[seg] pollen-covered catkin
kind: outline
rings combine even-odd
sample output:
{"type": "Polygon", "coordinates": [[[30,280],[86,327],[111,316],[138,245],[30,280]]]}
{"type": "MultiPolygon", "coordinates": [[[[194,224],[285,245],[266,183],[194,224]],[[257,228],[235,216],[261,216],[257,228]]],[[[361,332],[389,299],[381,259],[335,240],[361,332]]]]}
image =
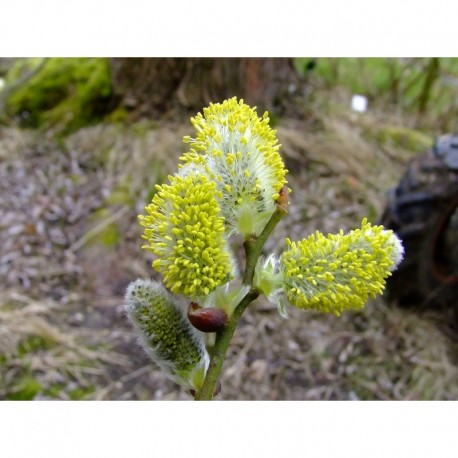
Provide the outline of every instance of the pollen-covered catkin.
{"type": "Polygon", "coordinates": [[[212,104],[191,120],[197,134],[195,138],[185,137],[184,141],[190,144],[190,150],[181,158],[186,165],[193,164],[199,165],[216,185],[219,192],[218,198],[229,234],[239,233],[246,237],[253,234],[259,235],[275,208],[275,202],[279,196],[279,192],[286,183],[286,170],[279,154],[280,146],[276,137],[276,131],[271,129],[267,112],[261,117],[257,117],[256,108],[252,108],[234,97],[221,103],[212,104]]]}
{"type": "Polygon", "coordinates": [[[145,227],[143,238],[149,242],[144,247],[158,256],[152,266],[163,275],[165,285],[174,293],[182,294],[194,299],[207,296],[210,292],[231,279],[234,275],[235,263],[226,240],[224,222],[218,202],[215,197],[218,193],[215,184],[204,175],[195,173],[190,173],[185,176],[176,175],[169,177],[170,185],[157,185],[157,192],[152,201],[145,209],[147,214],[139,216],[141,225],[145,227]]]}
{"type": "Polygon", "coordinates": [[[360,229],[353,230],[348,233],[330,234],[326,237],[318,232],[299,242],[292,242],[287,238],[288,249],[280,257],[280,270],[283,276],[283,288],[290,304],[299,308],[320,310],[338,315],[343,311],[349,309],[358,309],[364,306],[368,298],[382,293],[385,285],[385,280],[391,273],[402,258],[403,252],[402,244],[392,231],[384,230],[383,226],[373,226],[364,219],[360,229]]]}

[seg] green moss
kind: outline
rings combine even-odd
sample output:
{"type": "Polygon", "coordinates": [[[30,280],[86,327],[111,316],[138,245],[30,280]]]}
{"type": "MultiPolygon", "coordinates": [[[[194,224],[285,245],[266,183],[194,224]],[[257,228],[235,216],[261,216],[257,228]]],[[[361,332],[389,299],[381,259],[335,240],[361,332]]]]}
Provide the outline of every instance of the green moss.
{"type": "Polygon", "coordinates": [[[42,388],[40,383],[35,379],[29,376],[23,378],[17,386],[6,396],[8,400],[30,400],[34,399],[36,395],[40,392],[42,388]]]}
{"type": "Polygon", "coordinates": [[[127,121],[129,113],[127,109],[124,107],[119,107],[116,109],[106,117],[106,121],[108,122],[115,123],[122,123],[126,121],[127,121]]]}
{"type": "Polygon", "coordinates": [[[55,398],[60,398],[60,394],[65,388],[65,384],[63,383],[53,383],[51,386],[43,391],[43,394],[48,397],[55,398]]]}
{"type": "Polygon", "coordinates": [[[80,400],[84,399],[95,391],[95,387],[92,385],[90,385],[86,387],[79,387],[72,390],[68,393],[69,395],[72,400],[80,400]]]}
{"type": "Polygon", "coordinates": [[[42,62],[44,58],[29,58],[25,59],[19,59],[15,60],[11,67],[7,71],[5,75],[5,82],[8,84],[13,84],[16,80],[20,79],[22,75],[26,72],[32,71],[38,67],[42,62]]]}
{"type": "Polygon", "coordinates": [[[106,203],[110,205],[123,205],[134,206],[134,199],[130,194],[129,189],[125,186],[119,186],[114,189],[110,195],[106,199],[106,203]]]}
{"type": "Polygon", "coordinates": [[[50,340],[41,336],[33,335],[20,342],[17,349],[18,356],[22,356],[28,353],[33,353],[39,351],[45,351],[50,349],[54,345],[50,340]]]}
{"type": "MultiPolygon", "coordinates": [[[[23,125],[27,127],[57,127],[64,130],[69,131],[101,120],[106,112],[112,91],[108,60],[100,58],[49,58],[42,69],[12,93],[8,99],[6,105],[7,113],[11,116],[19,117],[23,125]]],[[[26,69],[23,67],[30,66],[30,61],[21,62],[22,68],[14,67],[8,77],[11,80],[26,69]]]]}
{"type": "Polygon", "coordinates": [[[45,388],[30,374],[24,374],[15,386],[11,388],[6,396],[7,400],[33,400],[38,393],[42,392],[43,395],[50,398],[62,399],[62,392],[72,400],[80,400],[86,398],[95,391],[95,386],[91,384],[87,386],[79,386],[70,390],[68,390],[66,383],[60,382],[51,384],[49,387],[45,388]]]}
{"type": "Polygon", "coordinates": [[[362,386],[357,382],[359,381],[355,381],[353,382],[348,384],[347,391],[349,392],[353,391],[359,399],[360,400],[364,401],[365,400],[374,400],[374,393],[366,387],[362,386]]]}
{"type": "MultiPolygon", "coordinates": [[[[90,238],[86,246],[91,246],[95,244],[99,244],[103,245],[107,247],[114,247],[118,243],[121,238],[121,234],[116,222],[114,222],[102,228],[90,238]]],[[[91,227],[96,227],[99,225],[103,226],[103,222],[107,220],[111,215],[113,211],[109,208],[102,208],[92,213],[89,223],[91,227]]]]}
{"type": "Polygon", "coordinates": [[[433,146],[433,139],[430,137],[418,131],[404,127],[391,125],[380,126],[380,127],[372,132],[375,140],[380,144],[384,146],[391,146],[403,148],[410,151],[417,152],[424,152],[433,146]]]}
{"type": "Polygon", "coordinates": [[[366,212],[366,216],[369,221],[377,221],[377,220],[379,216],[379,211],[377,207],[371,202],[368,201],[366,204],[367,209],[366,212]]]}
{"type": "MultiPolygon", "coordinates": [[[[319,79],[329,86],[341,85],[355,93],[361,93],[371,96],[389,89],[391,81],[390,69],[387,64],[388,59],[384,58],[316,58],[313,73],[319,79]]],[[[300,58],[295,60],[295,65],[298,72],[304,76],[306,76],[311,58],[300,58]]]]}
{"type": "Polygon", "coordinates": [[[137,137],[144,140],[150,131],[158,128],[158,123],[154,120],[142,120],[132,124],[131,129],[132,133],[137,137]]]}

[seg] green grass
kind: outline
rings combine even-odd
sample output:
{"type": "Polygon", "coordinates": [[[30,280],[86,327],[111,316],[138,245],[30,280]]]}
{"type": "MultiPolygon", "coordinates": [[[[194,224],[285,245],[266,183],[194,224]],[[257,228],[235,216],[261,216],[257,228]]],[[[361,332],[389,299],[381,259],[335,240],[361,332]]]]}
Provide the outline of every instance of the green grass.
{"type": "Polygon", "coordinates": [[[438,58],[438,74],[429,89],[427,89],[427,79],[428,69],[431,63],[431,58],[402,59],[395,58],[314,58],[315,66],[311,72],[306,69],[312,58],[299,58],[294,61],[297,71],[304,76],[311,76],[316,86],[315,90],[328,89],[339,87],[343,88],[349,92],[365,95],[369,100],[370,108],[375,107],[396,111],[405,116],[414,115],[422,117],[418,124],[422,127],[432,125],[435,130],[458,130],[458,124],[456,120],[458,113],[458,58],[438,58]],[[425,113],[420,113],[421,99],[426,92],[427,100],[425,113]]]}

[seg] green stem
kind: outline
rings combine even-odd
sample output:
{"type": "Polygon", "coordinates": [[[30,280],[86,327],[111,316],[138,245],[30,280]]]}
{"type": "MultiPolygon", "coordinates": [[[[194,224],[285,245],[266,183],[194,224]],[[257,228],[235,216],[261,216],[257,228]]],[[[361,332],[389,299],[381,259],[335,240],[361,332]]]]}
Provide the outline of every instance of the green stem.
{"type": "MultiPolygon", "coordinates": [[[[203,386],[195,395],[195,400],[211,400],[215,390],[226,354],[236,328],[242,315],[249,304],[255,300],[260,294],[256,289],[252,288],[244,297],[237,306],[224,328],[217,333],[214,347],[212,353],[210,363],[203,386]]],[[[280,206],[277,206],[276,210],[266,225],[259,237],[246,240],[244,245],[246,256],[246,263],[243,278],[243,284],[252,286],[255,269],[257,261],[261,253],[263,246],[275,227],[282,218],[286,214],[286,210],[280,206]]]]}
{"type": "Polygon", "coordinates": [[[196,393],[195,400],[211,400],[213,396],[215,389],[228,348],[238,323],[247,306],[258,297],[259,293],[256,289],[251,289],[245,296],[238,305],[225,327],[217,333],[209,367],[206,376],[203,386],[200,391],[196,393]]]}
{"type": "Polygon", "coordinates": [[[244,245],[246,256],[246,264],[243,279],[243,284],[251,285],[253,280],[256,264],[259,257],[262,251],[263,246],[277,224],[286,214],[286,210],[279,206],[277,206],[275,211],[269,220],[259,237],[247,239],[244,243],[244,245]]]}

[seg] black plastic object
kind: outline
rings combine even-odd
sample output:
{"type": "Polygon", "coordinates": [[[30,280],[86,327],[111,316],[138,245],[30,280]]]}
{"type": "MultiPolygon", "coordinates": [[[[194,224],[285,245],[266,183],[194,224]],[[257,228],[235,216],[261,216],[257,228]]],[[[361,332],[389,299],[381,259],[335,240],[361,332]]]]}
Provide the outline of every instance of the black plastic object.
{"type": "Polygon", "coordinates": [[[445,135],[438,138],[433,148],[429,151],[416,157],[409,162],[405,173],[396,187],[388,192],[387,204],[380,221],[385,227],[394,230],[404,243],[406,253],[404,259],[387,283],[387,294],[390,299],[396,300],[399,305],[451,310],[458,325],[458,135],[445,135]]]}

